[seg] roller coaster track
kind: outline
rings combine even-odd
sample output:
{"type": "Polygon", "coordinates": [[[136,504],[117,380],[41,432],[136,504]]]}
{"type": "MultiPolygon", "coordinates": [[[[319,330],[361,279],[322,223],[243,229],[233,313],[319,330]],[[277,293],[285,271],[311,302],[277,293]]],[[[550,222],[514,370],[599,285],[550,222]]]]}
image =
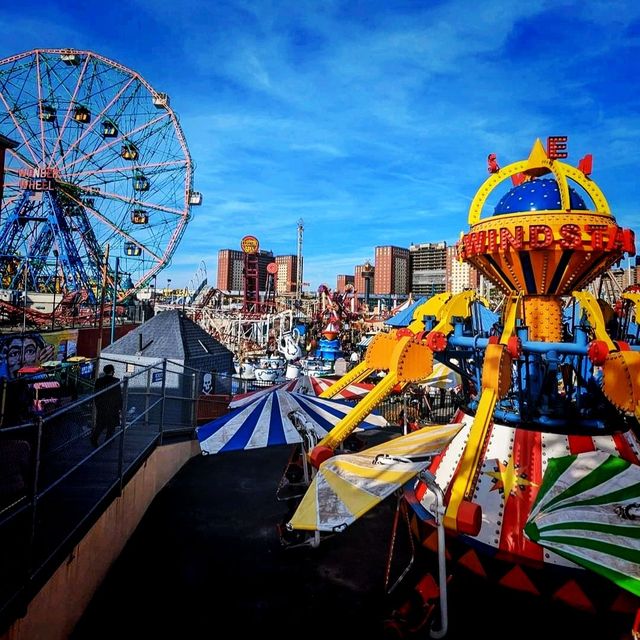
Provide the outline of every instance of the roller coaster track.
{"type": "MultiPolygon", "coordinates": [[[[92,309],[80,306],[83,298],[77,294],[71,294],[64,297],[53,312],[46,313],[32,308],[16,305],[0,299],[0,318],[6,318],[16,325],[23,321],[30,326],[34,326],[40,329],[50,327],[54,318],[56,324],[62,325],[87,326],[94,324],[98,319],[98,313],[92,309]]],[[[107,309],[104,314],[105,319],[111,316],[111,309],[107,309]]],[[[117,314],[121,316],[124,311],[122,307],[117,307],[117,314]]]]}

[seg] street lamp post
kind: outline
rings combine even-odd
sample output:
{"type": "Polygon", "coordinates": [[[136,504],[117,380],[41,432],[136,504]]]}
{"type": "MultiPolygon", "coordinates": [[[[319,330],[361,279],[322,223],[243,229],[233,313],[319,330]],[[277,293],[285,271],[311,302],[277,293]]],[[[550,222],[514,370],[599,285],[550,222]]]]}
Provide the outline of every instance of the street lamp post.
{"type": "Polygon", "coordinates": [[[52,312],[52,317],[51,330],[53,331],[55,327],[55,320],[56,298],[57,286],[59,257],[59,253],[57,249],[53,249],[53,253],[55,258],[55,262],[54,281],[53,287],[54,289],[53,293],[52,312]]]}
{"type": "Polygon", "coordinates": [[[112,296],[113,296],[112,303],[111,319],[110,334],[110,345],[115,341],[116,313],[118,289],[119,267],[119,257],[116,257],[115,264],[115,272],[113,281],[112,296]]]}
{"type": "Polygon", "coordinates": [[[28,262],[29,258],[27,253],[25,256],[24,277],[24,287],[23,294],[24,298],[23,303],[23,313],[22,336],[22,344],[21,363],[22,367],[25,359],[24,355],[25,347],[26,322],[27,310],[27,298],[28,266],[28,262]]]}
{"type": "Polygon", "coordinates": [[[23,336],[26,332],[26,321],[27,309],[28,271],[28,264],[29,258],[25,255],[24,274],[23,302],[23,323],[22,330],[23,336]]]}
{"type": "Polygon", "coordinates": [[[167,280],[167,295],[169,298],[169,303],[171,303],[171,292],[170,288],[171,280],[169,277],[167,280]]]}

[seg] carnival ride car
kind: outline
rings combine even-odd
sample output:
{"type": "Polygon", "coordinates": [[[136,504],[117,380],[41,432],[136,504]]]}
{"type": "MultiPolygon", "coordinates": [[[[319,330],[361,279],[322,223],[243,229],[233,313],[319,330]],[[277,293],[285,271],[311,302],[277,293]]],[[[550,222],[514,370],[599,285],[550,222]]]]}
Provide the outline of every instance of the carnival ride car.
{"type": "MultiPolygon", "coordinates": [[[[474,293],[442,294],[423,304],[410,328],[375,337],[363,362],[322,394],[325,398],[381,369],[388,372],[376,386],[312,451],[309,459],[319,470],[288,526],[293,529],[335,532],[345,527],[397,487],[404,487],[404,504],[412,507],[412,530],[426,548],[440,548],[439,582],[425,575],[417,586],[423,613],[408,624],[405,610],[399,608],[393,624],[414,631],[426,624],[440,600],[440,638],[446,631],[446,582],[443,546],[445,531],[448,537],[447,551],[457,562],[457,570],[492,577],[504,587],[545,596],[573,606],[600,611],[637,611],[640,589],[636,515],[640,498],[640,343],[634,322],[640,300],[638,291],[626,291],[614,310],[587,287],[625,255],[635,255],[634,232],[618,225],[601,190],[591,178],[592,156],[583,157],[576,168],[564,162],[567,138],[549,138],[546,147],[537,139],[528,158],[500,169],[495,161],[489,167],[490,176],[478,190],[469,208],[469,230],[458,243],[458,254],[502,290],[507,298],[498,330],[477,330],[471,321],[474,293]],[[416,433],[399,438],[368,457],[331,455],[363,417],[396,386],[423,378],[431,372],[434,358],[460,374],[466,399],[443,443],[440,432],[416,447],[416,433]],[[510,178],[513,185],[496,203],[492,215],[481,217],[497,186],[510,178]]],[[[431,426],[416,432],[428,434],[431,426]]]]}

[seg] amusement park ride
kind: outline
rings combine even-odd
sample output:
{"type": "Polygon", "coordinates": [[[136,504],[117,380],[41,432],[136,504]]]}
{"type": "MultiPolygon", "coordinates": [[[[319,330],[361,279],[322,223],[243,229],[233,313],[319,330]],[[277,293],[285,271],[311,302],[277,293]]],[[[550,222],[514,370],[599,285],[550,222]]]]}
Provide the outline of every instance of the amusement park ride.
{"type": "MultiPolygon", "coordinates": [[[[458,243],[458,255],[505,292],[506,301],[499,326],[481,327],[474,320],[475,293],[439,294],[418,308],[409,327],[378,335],[369,346],[364,361],[322,394],[326,398],[382,369],[386,374],[369,393],[309,454],[310,461],[318,469],[311,486],[288,524],[289,529],[337,532],[396,489],[401,489],[407,513],[412,513],[412,530],[426,548],[440,548],[440,573],[444,573],[443,531],[448,536],[447,551],[457,562],[457,571],[492,577],[503,587],[542,595],[583,609],[636,612],[640,590],[637,538],[636,512],[640,504],[640,340],[636,323],[640,293],[629,289],[613,309],[586,288],[626,254],[635,255],[634,232],[618,225],[601,190],[591,178],[592,156],[584,157],[575,168],[566,163],[566,138],[549,138],[546,148],[536,140],[528,159],[499,168],[495,155],[489,157],[489,176],[474,197],[469,212],[469,230],[458,243]],[[336,449],[385,396],[430,374],[435,359],[461,374],[465,401],[444,441],[442,429],[427,426],[420,430],[428,444],[415,447],[415,433],[392,440],[391,449],[335,456],[336,449]],[[511,178],[512,186],[497,201],[492,215],[483,217],[485,205],[498,186],[511,178]],[[437,449],[427,437],[436,428],[437,449]]],[[[398,608],[393,623],[399,633],[423,627],[440,603],[440,638],[446,630],[446,576],[424,575],[416,588],[422,609],[409,623],[406,609],[398,608]]]]}
{"type": "Polygon", "coordinates": [[[93,52],[67,49],[38,49],[0,60],[0,131],[7,140],[0,236],[0,280],[2,289],[74,296],[92,306],[101,295],[106,248],[119,262],[119,270],[107,265],[107,299],[122,301],[150,282],[167,265],[187,226],[191,206],[201,204],[201,194],[192,191],[193,166],[181,127],[166,94],[156,92],[138,73],[93,52]]]}
{"type": "Polygon", "coordinates": [[[313,323],[320,328],[319,332],[322,337],[318,341],[317,355],[323,360],[333,362],[342,354],[339,336],[344,327],[362,318],[357,311],[357,296],[353,285],[347,284],[343,292],[336,291],[332,292],[326,284],[322,284],[317,288],[320,299],[320,307],[313,318],[313,323]]]}

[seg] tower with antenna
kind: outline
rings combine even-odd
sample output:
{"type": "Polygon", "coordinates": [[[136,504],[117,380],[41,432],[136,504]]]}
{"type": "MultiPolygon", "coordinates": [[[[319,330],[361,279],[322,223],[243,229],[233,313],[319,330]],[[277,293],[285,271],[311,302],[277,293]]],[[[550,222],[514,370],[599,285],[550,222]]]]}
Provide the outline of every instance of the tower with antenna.
{"type": "Polygon", "coordinates": [[[303,257],[302,252],[303,240],[304,222],[301,217],[297,222],[297,269],[296,292],[296,301],[300,301],[302,296],[303,274],[303,257]]]}

